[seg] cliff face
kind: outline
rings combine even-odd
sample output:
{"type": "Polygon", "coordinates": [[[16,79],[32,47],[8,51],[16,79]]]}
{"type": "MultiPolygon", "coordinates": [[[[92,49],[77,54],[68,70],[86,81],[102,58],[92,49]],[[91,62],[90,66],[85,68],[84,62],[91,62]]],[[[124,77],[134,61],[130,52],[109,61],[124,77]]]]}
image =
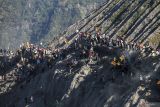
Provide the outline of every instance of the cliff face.
{"type": "Polygon", "coordinates": [[[60,33],[70,25],[74,23],[76,21],[82,18],[86,15],[88,11],[90,11],[95,8],[99,4],[100,4],[105,0],[89,0],[85,1],[77,0],[29,0],[0,0],[0,47],[3,48],[8,48],[8,47],[12,48],[19,47],[19,45],[23,42],[30,41],[34,43],[39,43],[39,41],[48,40],[53,37],[58,35],[60,33]]]}

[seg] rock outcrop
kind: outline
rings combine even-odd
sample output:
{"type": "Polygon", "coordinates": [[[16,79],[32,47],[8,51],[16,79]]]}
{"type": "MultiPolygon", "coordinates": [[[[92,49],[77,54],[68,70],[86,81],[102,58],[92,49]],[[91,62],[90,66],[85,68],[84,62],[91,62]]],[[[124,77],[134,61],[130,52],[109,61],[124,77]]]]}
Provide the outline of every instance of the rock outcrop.
{"type": "MultiPolygon", "coordinates": [[[[117,36],[123,38],[126,43],[147,43],[147,41],[152,44],[156,39],[156,43],[153,48],[158,48],[159,44],[159,34],[160,26],[159,28],[160,18],[160,0],[108,0],[101,6],[93,11],[86,17],[66,29],[60,36],[55,38],[46,45],[52,49],[56,48],[65,50],[65,57],[56,59],[50,68],[46,68],[41,72],[37,73],[35,76],[26,78],[22,81],[18,82],[13,78],[12,74],[17,74],[17,69],[14,64],[6,73],[7,77],[5,81],[0,81],[0,106],[3,107],[141,107],[146,106],[152,107],[151,103],[146,102],[156,98],[159,102],[159,98],[155,95],[160,95],[155,85],[156,79],[160,79],[160,55],[155,56],[150,55],[150,53],[146,53],[141,50],[121,48],[112,46],[109,47],[105,45],[97,43],[96,46],[93,46],[99,58],[95,58],[97,62],[90,64],[90,61],[86,60],[87,58],[78,57],[81,50],[74,48],[75,41],[79,38],[79,33],[76,31],[94,34],[97,28],[101,29],[101,33],[114,40],[117,36]],[[112,67],[111,62],[113,58],[121,53],[126,54],[128,64],[123,68],[122,73],[118,72],[115,72],[117,68],[112,67]],[[74,62],[74,58],[77,62],[74,66],[69,66],[70,62],[74,62]],[[68,42],[66,44],[66,38],[68,42]]],[[[83,45],[86,45],[87,40],[83,41],[81,40],[79,44],[83,45]]],[[[42,66],[40,66],[35,71],[41,71],[42,66]]],[[[65,6],[65,0],[60,4],[65,6]]]]}

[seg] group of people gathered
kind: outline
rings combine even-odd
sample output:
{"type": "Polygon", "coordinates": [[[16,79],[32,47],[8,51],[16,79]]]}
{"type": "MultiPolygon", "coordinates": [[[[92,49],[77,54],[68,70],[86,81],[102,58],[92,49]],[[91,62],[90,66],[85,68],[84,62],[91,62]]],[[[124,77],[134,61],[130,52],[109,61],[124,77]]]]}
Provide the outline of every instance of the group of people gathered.
{"type": "MultiPolygon", "coordinates": [[[[83,56],[88,56],[89,58],[93,58],[94,56],[98,56],[98,53],[94,52],[96,46],[101,47],[105,46],[113,49],[116,48],[125,49],[123,50],[130,51],[128,50],[138,51],[144,54],[145,52],[146,56],[150,55],[155,56],[160,54],[160,49],[157,48],[157,49],[152,48],[149,44],[150,43],[145,43],[145,44],[138,42],[140,43],[132,42],[127,42],[123,37],[119,36],[118,36],[115,38],[111,38],[107,35],[106,34],[102,34],[100,29],[97,28],[93,33],[85,32],[81,32],[77,31],[78,35],[78,37],[74,40],[72,44],[74,45],[74,48],[81,51],[82,56],[85,55],[83,56]]],[[[69,41],[65,42],[68,43],[68,42],[69,41]]]]}
{"type": "MultiPolygon", "coordinates": [[[[160,55],[160,50],[159,48],[155,49],[150,46],[148,42],[144,43],[137,42],[139,43],[133,42],[127,42],[123,37],[119,36],[118,36],[114,38],[110,38],[108,35],[104,34],[101,33],[101,29],[94,29],[96,30],[91,33],[89,32],[80,32],[77,30],[78,37],[71,43],[70,47],[71,47],[78,51],[77,54],[78,55],[79,53],[80,58],[86,58],[88,59],[86,63],[89,64],[91,64],[95,61],[93,60],[100,61],[103,56],[99,54],[103,54],[102,51],[108,48],[111,51],[117,49],[121,49],[122,54],[121,52],[119,55],[112,54],[113,58],[113,59],[111,62],[112,68],[116,70],[119,69],[123,74],[125,73],[127,74],[129,62],[128,55],[126,55],[126,53],[129,54],[130,51],[140,53],[141,56],[143,57],[152,56],[156,56],[160,55]],[[96,49],[98,48],[102,48],[102,50],[96,49]]],[[[66,39],[65,44],[69,43],[70,41],[66,39]]]]}
{"type": "MultiPolygon", "coordinates": [[[[92,33],[88,32],[81,32],[77,30],[76,33],[77,33],[77,37],[71,42],[67,37],[64,37],[64,44],[69,45],[67,48],[59,47],[51,47],[43,48],[45,47],[35,45],[28,42],[21,44],[19,49],[14,53],[12,51],[0,50],[1,58],[5,59],[0,61],[0,66],[4,71],[3,75],[4,79],[5,74],[8,69],[7,64],[12,62],[11,67],[16,66],[15,72],[16,71],[20,72],[21,73],[15,74],[20,76],[17,76],[17,80],[20,82],[23,76],[21,75],[24,74],[24,78],[37,75],[37,73],[43,72],[52,68],[56,62],[65,59],[69,53],[75,53],[75,58],[70,61],[67,61],[66,64],[70,69],[81,59],[86,59],[86,64],[90,64],[94,62],[94,60],[99,61],[100,61],[101,57],[100,56],[100,52],[95,48],[100,47],[106,47],[114,49],[114,48],[118,48],[127,50],[131,50],[140,51],[144,53],[149,54],[153,52],[157,55],[159,55],[158,50],[154,50],[153,48],[148,45],[143,45],[139,43],[136,43],[132,42],[128,43],[121,37],[120,36],[113,39],[106,35],[101,33],[101,29],[99,28],[95,28],[95,29],[92,33]],[[3,64],[7,62],[6,66],[3,64]]],[[[113,61],[116,61],[116,59],[115,57],[111,63],[113,66],[117,66],[119,64],[113,61]]],[[[125,55],[123,55],[122,59],[121,59],[124,64],[125,55]]]]}
{"type": "MultiPolygon", "coordinates": [[[[145,54],[146,56],[151,55],[153,56],[160,55],[160,50],[158,49],[154,49],[150,46],[146,44],[137,43],[133,42],[126,42],[123,38],[123,37],[118,36],[115,38],[111,38],[107,35],[102,33],[100,29],[95,29],[92,33],[88,32],[81,32],[77,30],[76,32],[76,36],[73,41],[73,39],[68,39],[68,37],[64,37],[63,45],[68,45],[67,48],[62,46],[61,44],[56,45],[58,46],[52,47],[48,46],[48,47],[39,46],[28,42],[24,43],[22,43],[18,49],[14,52],[8,50],[2,49],[0,49],[0,76],[1,76],[0,80],[4,80],[5,81],[7,79],[8,71],[12,70],[13,71],[12,76],[14,76],[16,81],[19,82],[25,81],[28,82],[39,73],[42,73],[51,69],[58,63],[56,62],[63,62],[66,67],[66,71],[69,71],[71,74],[73,68],[80,65],[79,63],[81,63],[83,59],[84,61],[83,65],[84,64],[89,65],[96,65],[103,60],[103,57],[108,55],[105,53],[110,52],[111,54],[112,60],[110,60],[111,70],[112,80],[115,80],[117,74],[121,73],[121,75],[127,74],[131,73],[128,70],[129,65],[127,57],[124,52],[118,55],[112,52],[117,49],[121,49],[121,52],[129,51],[133,51],[138,52],[142,54],[145,54]],[[67,60],[69,59],[69,55],[73,56],[72,57],[71,60],[67,60]],[[121,71],[119,72],[116,71],[121,71]]],[[[28,98],[25,98],[26,104],[31,103],[33,102],[33,98],[32,95],[30,99],[28,102],[28,98]]]]}
{"type": "Polygon", "coordinates": [[[5,80],[7,75],[5,74],[10,70],[15,71],[14,73],[17,81],[21,81],[23,79],[27,78],[29,76],[34,76],[38,73],[43,72],[46,70],[51,68],[54,63],[54,60],[59,59],[57,58],[61,57],[61,54],[59,54],[59,49],[55,49],[54,51],[49,48],[46,48],[35,45],[28,42],[21,44],[19,49],[17,49],[15,53],[7,51],[5,51],[1,50],[0,55],[1,53],[1,58],[0,63],[1,73],[2,77],[1,78],[5,80]],[[15,68],[14,70],[11,68],[15,68]]]}

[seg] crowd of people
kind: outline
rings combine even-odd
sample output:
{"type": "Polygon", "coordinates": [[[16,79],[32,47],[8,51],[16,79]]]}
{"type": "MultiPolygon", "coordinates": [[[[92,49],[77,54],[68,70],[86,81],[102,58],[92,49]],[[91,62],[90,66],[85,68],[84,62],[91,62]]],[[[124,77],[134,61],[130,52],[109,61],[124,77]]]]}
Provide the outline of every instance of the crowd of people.
{"type": "MultiPolygon", "coordinates": [[[[4,50],[0,49],[1,60],[0,61],[0,68],[4,71],[2,75],[5,75],[5,73],[8,69],[8,65],[13,66],[16,64],[16,71],[22,72],[18,74],[25,74],[24,78],[25,77],[38,75],[36,74],[42,72],[46,70],[51,69],[56,62],[57,61],[65,59],[68,54],[74,52],[75,54],[75,58],[70,61],[66,61],[66,66],[70,69],[76,65],[77,65],[79,59],[86,59],[86,64],[92,64],[94,61],[99,62],[101,58],[99,54],[101,53],[95,49],[98,47],[107,47],[113,50],[113,49],[117,48],[128,51],[130,50],[139,51],[148,55],[152,53],[153,54],[159,55],[159,51],[154,49],[148,45],[144,45],[139,43],[129,42],[128,43],[123,39],[124,38],[119,36],[113,39],[108,36],[109,35],[103,34],[101,33],[101,29],[97,27],[92,33],[88,32],[81,32],[77,30],[76,32],[78,36],[71,42],[67,37],[63,37],[65,38],[64,44],[68,44],[70,46],[67,48],[59,47],[55,48],[51,47],[43,48],[45,47],[35,45],[28,42],[22,44],[18,50],[14,53],[12,51],[4,50]]],[[[127,60],[124,54],[121,54],[119,58],[115,58],[118,56],[114,56],[113,61],[111,61],[113,68],[119,67],[121,65],[125,65],[127,64],[127,60]]],[[[22,76],[18,76],[16,80],[21,80],[22,76]]]]}
{"type": "Polygon", "coordinates": [[[101,34],[101,30],[99,28],[98,30],[96,29],[94,33],[90,34],[92,33],[84,32],[78,32],[79,37],[74,41],[75,48],[82,51],[82,53],[88,53],[85,51],[89,51],[89,56],[90,58],[94,56],[96,56],[96,52],[94,55],[94,47],[99,46],[104,46],[104,45],[108,47],[117,48],[117,47],[125,50],[129,50],[140,51],[142,53],[146,53],[146,55],[150,55],[151,54],[153,56],[159,55],[159,51],[160,51],[159,49],[154,49],[150,46],[148,45],[150,44],[145,44],[138,42],[140,43],[131,42],[127,42],[122,38],[124,37],[117,36],[117,37],[113,39],[109,37],[109,36],[105,34],[101,34]]]}
{"type": "Polygon", "coordinates": [[[48,48],[40,48],[40,47],[33,44],[31,44],[27,42],[28,43],[23,43],[18,50],[14,53],[8,51],[2,50],[1,51],[1,59],[0,64],[1,68],[3,71],[2,78],[5,78],[5,73],[9,70],[8,66],[9,64],[10,68],[16,66],[16,68],[15,70],[19,72],[14,75],[20,75],[18,76],[17,76],[17,80],[21,80],[21,77],[27,77],[28,74],[30,77],[31,75],[34,76],[39,72],[44,72],[45,69],[51,68],[52,64],[53,64],[53,60],[58,58],[59,57],[56,51],[58,51],[59,50],[52,51],[48,48]],[[23,76],[19,74],[25,74],[26,76],[23,76]]]}
{"type": "MultiPolygon", "coordinates": [[[[131,51],[139,53],[143,56],[141,57],[150,56],[156,56],[160,55],[160,50],[159,48],[155,49],[153,48],[147,43],[144,44],[139,42],[140,43],[132,42],[128,42],[122,37],[118,36],[115,38],[110,38],[108,35],[104,34],[101,33],[101,29],[97,28],[95,28],[95,31],[91,33],[87,32],[81,32],[77,31],[78,35],[78,37],[73,41],[72,45],[75,50],[79,50],[78,51],[80,55],[78,56],[81,58],[87,58],[88,60],[87,64],[92,64],[95,60],[98,61],[100,61],[101,57],[100,56],[102,50],[98,52],[96,48],[106,47],[110,48],[112,50],[117,49],[115,48],[121,49],[122,54],[121,52],[119,55],[114,55],[113,53],[113,60],[111,61],[112,69],[117,70],[117,69],[123,73],[121,74],[128,74],[129,61],[128,56],[129,52],[131,51]]],[[[66,40],[66,43],[70,42],[66,40]]],[[[106,48],[104,48],[105,51],[106,48]]]]}
{"type": "MultiPolygon", "coordinates": [[[[111,51],[111,55],[112,59],[110,65],[111,63],[111,72],[113,72],[112,77],[112,81],[116,78],[114,73],[121,73],[121,75],[129,74],[129,60],[124,52],[128,51],[133,51],[138,52],[145,55],[146,56],[152,55],[153,56],[160,55],[160,50],[158,49],[154,49],[150,46],[148,44],[144,44],[131,42],[126,42],[123,38],[123,37],[118,36],[115,38],[111,38],[107,35],[101,33],[101,29],[99,28],[95,28],[95,29],[92,33],[88,32],[84,32],[76,31],[77,37],[73,40],[68,39],[68,37],[64,37],[64,43],[62,43],[69,46],[65,48],[61,45],[58,46],[60,47],[49,47],[45,48],[45,47],[32,44],[28,42],[21,44],[19,49],[18,49],[14,52],[8,50],[2,49],[0,49],[0,75],[2,76],[1,80],[6,80],[7,76],[7,72],[13,68],[14,68],[14,73],[12,73],[12,76],[14,76],[16,81],[21,82],[24,80],[29,81],[38,74],[47,71],[53,67],[58,61],[62,61],[65,65],[67,72],[67,70],[71,73],[73,68],[79,65],[80,60],[85,60],[85,64],[88,65],[96,65],[104,56],[108,56],[104,53],[111,51]],[[115,55],[112,51],[116,49],[120,49],[122,53],[118,54],[120,55],[115,55]],[[75,56],[70,59],[72,60],[67,60],[70,54],[74,55],[75,56]],[[98,49],[101,48],[101,50],[98,49]]],[[[33,102],[33,98],[31,95],[31,98],[25,98],[26,104],[31,103],[33,102]]]]}
{"type": "Polygon", "coordinates": [[[8,49],[9,50],[5,49],[0,49],[0,53],[1,57],[3,55],[10,55],[14,53],[8,49]]]}

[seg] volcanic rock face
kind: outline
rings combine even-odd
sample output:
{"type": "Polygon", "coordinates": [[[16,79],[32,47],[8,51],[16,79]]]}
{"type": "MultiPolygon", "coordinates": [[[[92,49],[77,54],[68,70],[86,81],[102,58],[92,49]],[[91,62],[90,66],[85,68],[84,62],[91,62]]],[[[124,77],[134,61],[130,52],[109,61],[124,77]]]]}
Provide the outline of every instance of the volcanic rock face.
{"type": "MultiPolygon", "coordinates": [[[[151,39],[148,38],[152,36],[154,37],[152,38],[157,38],[158,44],[156,41],[156,46],[160,45],[159,44],[159,39],[158,37],[160,28],[159,25],[160,22],[159,17],[159,1],[148,0],[148,1],[141,0],[131,1],[115,0],[117,1],[109,1],[98,9],[94,11],[84,18],[68,28],[62,35],[67,36],[71,36],[75,35],[76,28],[84,32],[92,32],[95,28],[97,26],[102,28],[102,32],[111,37],[122,36],[127,40],[125,41],[140,42],[145,42],[151,39]]],[[[153,40],[152,43],[150,44],[153,44],[153,40]]]]}
{"type": "MultiPolygon", "coordinates": [[[[148,97],[148,94],[159,95],[155,87],[155,79],[159,79],[160,73],[160,56],[153,57],[147,53],[140,51],[114,47],[108,47],[98,44],[94,47],[94,51],[98,54],[99,58],[96,58],[96,63],[89,64],[85,57],[77,57],[82,49],[76,49],[73,45],[79,36],[76,30],[93,34],[95,34],[95,29],[100,27],[102,35],[104,33],[107,37],[115,39],[118,36],[123,38],[128,43],[144,43],[147,41],[152,44],[153,40],[158,42],[154,45],[156,49],[159,44],[159,29],[160,1],[158,0],[108,0],[101,6],[92,12],[83,19],[74,24],[67,29],[58,37],[49,43],[49,47],[53,48],[57,47],[65,50],[65,57],[54,60],[51,67],[47,68],[43,66],[40,66],[34,71],[39,72],[35,75],[30,77],[30,76],[25,77],[21,82],[15,80],[13,75],[18,75],[19,71],[15,66],[19,62],[19,57],[13,59],[14,64],[11,64],[11,68],[8,68],[6,74],[6,79],[0,82],[0,106],[3,107],[135,107],[152,106],[144,100],[151,101],[152,97],[148,97]],[[123,72],[125,73],[117,72],[112,67],[111,60],[120,53],[126,53],[126,56],[129,63],[123,72]],[[72,68],[69,63],[75,60],[78,61],[72,68]],[[68,42],[67,44],[64,38],[67,38],[68,42]]],[[[87,40],[80,40],[77,44],[86,45],[87,40]]],[[[62,0],[59,5],[64,5],[68,1],[62,0]]],[[[157,96],[153,96],[153,99],[158,97],[157,96]]]]}

